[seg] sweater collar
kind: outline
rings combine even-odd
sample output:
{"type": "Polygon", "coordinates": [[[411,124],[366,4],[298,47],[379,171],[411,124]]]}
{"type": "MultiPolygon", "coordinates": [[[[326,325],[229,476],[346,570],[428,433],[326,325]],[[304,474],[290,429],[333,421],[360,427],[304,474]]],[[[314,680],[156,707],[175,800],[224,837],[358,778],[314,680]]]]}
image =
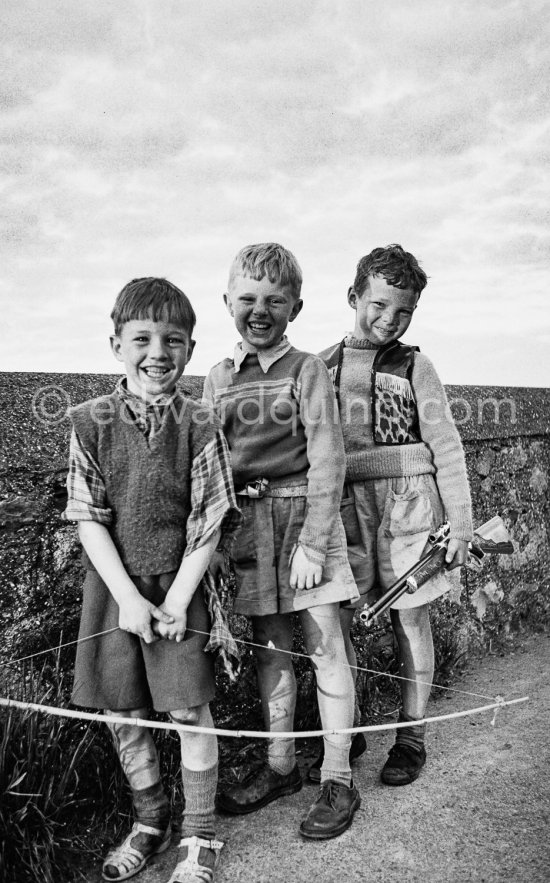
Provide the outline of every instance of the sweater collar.
{"type": "Polygon", "coordinates": [[[278,344],[268,349],[257,350],[245,342],[241,341],[235,346],[233,358],[235,374],[239,372],[242,365],[248,355],[253,354],[257,356],[259,364],[263,372],[266,374],[270,367],[287,353],[291,349],[291,345],[285,334],[278,344]]]}

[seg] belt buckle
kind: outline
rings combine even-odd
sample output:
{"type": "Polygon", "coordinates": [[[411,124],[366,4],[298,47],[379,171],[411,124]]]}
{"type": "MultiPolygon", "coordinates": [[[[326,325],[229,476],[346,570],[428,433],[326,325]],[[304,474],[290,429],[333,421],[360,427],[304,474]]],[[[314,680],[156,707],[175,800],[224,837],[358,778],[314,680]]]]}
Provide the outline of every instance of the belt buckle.
{"type": "Polygon", "coordinates": [[[264,478],[258,478],[251,482],[247,483],[246,488],[247,495],[251,498],[260,498],[264,496],[268,489],[269,485],[269,480],[264,478]]]}

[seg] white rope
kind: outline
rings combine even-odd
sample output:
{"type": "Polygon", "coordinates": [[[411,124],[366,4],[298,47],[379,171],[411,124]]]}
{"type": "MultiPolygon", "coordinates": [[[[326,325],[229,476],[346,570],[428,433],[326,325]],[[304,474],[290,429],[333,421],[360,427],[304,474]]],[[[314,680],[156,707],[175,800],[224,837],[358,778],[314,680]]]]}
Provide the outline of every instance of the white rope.
{"type": "MultiPolygon", "coordinates": [[[[246,730],[232,730],[153,721],[145,719],[82,712],[0,697],[0,706],[18,708],[62,717],[106,723],[129,724],[154,729],[170,730],[238,738],[281,739],[294,739],[318,737],[327,735],[377,732],[411,726],[411,722],[402,722],[346,728],[330,729],[295,732],[277,732],[246,730]]],[[[527,696],[507,701],[499,697],[491,704],[448,714],[424,718],[413,723],[416,725],[439,722],[494,710],[496,714],[501,708],[528,701],[530,697],[527,696]]]]}

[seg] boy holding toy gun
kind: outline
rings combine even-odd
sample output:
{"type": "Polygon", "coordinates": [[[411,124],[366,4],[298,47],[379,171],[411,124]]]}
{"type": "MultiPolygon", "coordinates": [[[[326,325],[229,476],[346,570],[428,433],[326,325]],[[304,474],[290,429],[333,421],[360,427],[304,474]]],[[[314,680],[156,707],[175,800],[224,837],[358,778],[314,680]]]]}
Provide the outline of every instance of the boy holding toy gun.
{"type": "MultiPolygon", "coordinates": [[[[429,535],[447,520],[450,530],[444,561],[446,571],[466,564],[469,542],[473,538],[470,495],[461,441],[451,416],[443,386],[430,360],[414,347],[398,342],[409,326],[428,277],[413,256],[397,244],[375,249],[359,261],[354,283],[348,292],[348,303],[355,312],[355,329],[340,343],[320,353],[332,376],[338,399],[346,453],[346,480],[341,508],[348,544],[348,557],[360,594],[360,600],[341,608],[341,618],[350,666],[357,663],[350,635],[355,610],[371,604],[423,556],[429,535]]],[[[414,724],[425,716],[434,670],[434,652],[427,604],[452,587],[447,573],[441,570],[413,593],[414,583],[391,607],[390,614],[399,652],[402,702],[399,721],[411,724],[397,730],[396,741],[380,774],[383,783],[394,786],[412,783],[426,762],[425,725],[414,724]]],[[[315,782],[319,767],[318,758],[308,773],[315,782]]]]}

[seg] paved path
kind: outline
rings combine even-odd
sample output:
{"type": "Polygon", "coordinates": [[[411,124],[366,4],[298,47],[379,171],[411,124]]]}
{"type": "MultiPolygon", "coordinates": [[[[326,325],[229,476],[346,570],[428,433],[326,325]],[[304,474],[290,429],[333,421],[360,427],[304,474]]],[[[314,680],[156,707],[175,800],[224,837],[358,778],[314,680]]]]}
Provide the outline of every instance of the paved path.
{"type": "MultiPolygon", "coordinates": [[[[298,836],[298,823],[317,793],[314,786],[305,784],[300,793],[276,802],[257,813],[244,817],[220,817],[219,837],[226,841],[215,883],[334,883],[338,881],[383,881],[387,883],[458,883],[536,883],[550,879],[549,817],[550,635],[540,635],[517,641],[515,651],[507,656],[488,656],[468,672],[455,687],[492,696],[502,694],[509,699],[530,694],[530,701],[499,712],[495,728],[491,726],[491,713],[430,726],[427,764],[420,778],[411,786],[393,789],[382,785],[377,777],[394,737],[387,733],[368,735],[369,751],[354,765],[354,776],[364,801],[351,828],[340,837],[320,844],[305,841],[298,836]]],[[[175,846],[137,878],[141,883],[166,883],[175,862],[175,846]]],[[[429,712],[435,715],[483,704],[485,700],[449,693],[446,698],[431,703],[429,712]]]]}

